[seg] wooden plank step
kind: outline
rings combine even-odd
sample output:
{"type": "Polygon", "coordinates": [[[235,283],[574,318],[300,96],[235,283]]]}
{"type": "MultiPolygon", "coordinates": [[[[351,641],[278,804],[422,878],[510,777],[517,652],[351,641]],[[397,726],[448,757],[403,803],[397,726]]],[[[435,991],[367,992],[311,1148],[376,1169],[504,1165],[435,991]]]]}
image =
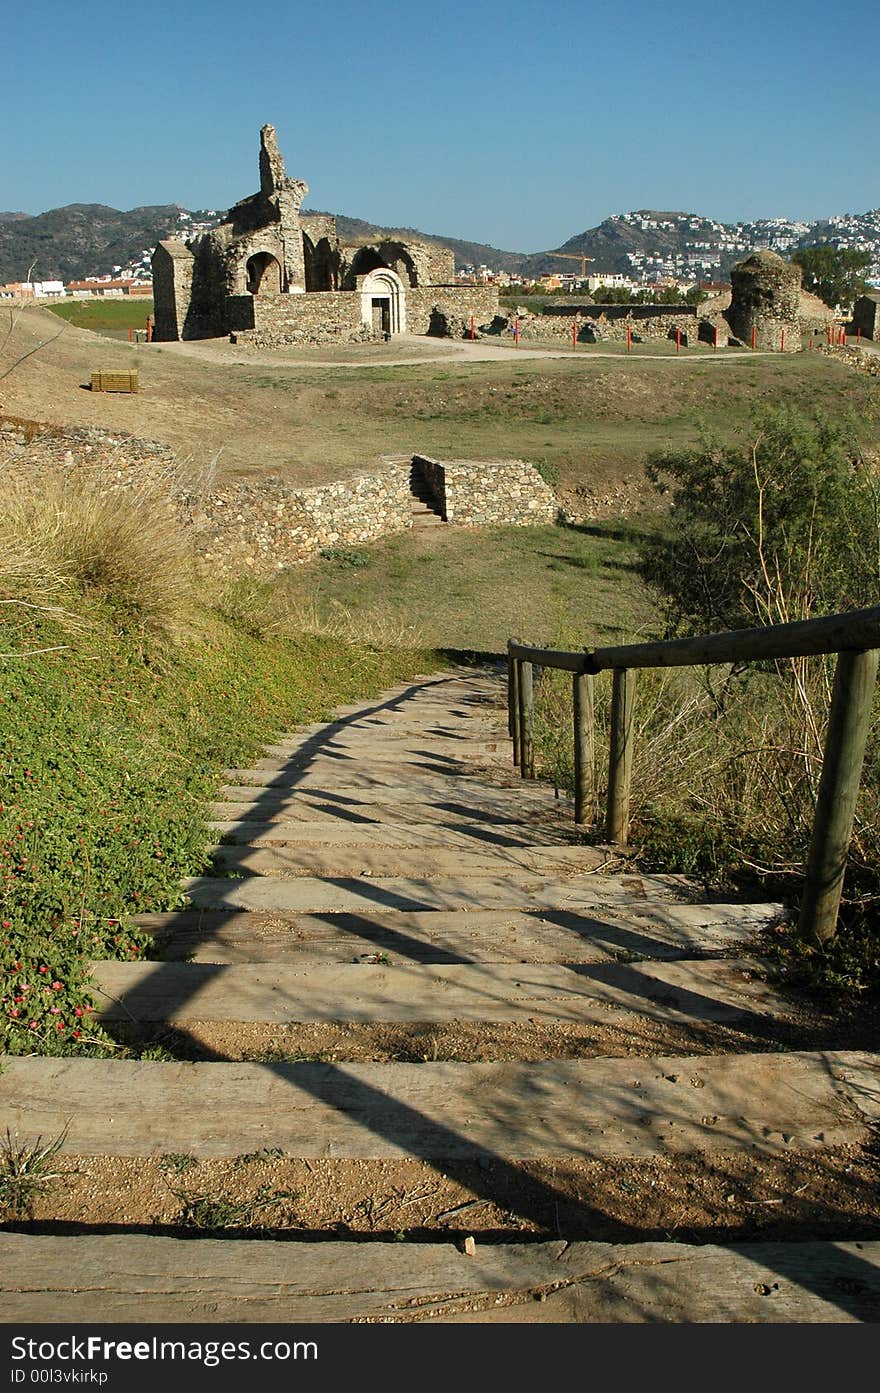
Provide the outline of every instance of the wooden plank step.
{"type": "Polygon", "coordinates": [[[671,903],[635,913],[596,911],[590,914],[567,911],[552,914],[482,910],[443,912],[378,911],[359,914],[314,915],[205,910],[137,916],[133,922],[154,935],[164,959],[192,957],[203,962],[351,961],[366,952],[386,953],[392,961],[541,962],[576,963],[638,958],[671,959],[724,952],[782,917],[781,905],[687,905],[671,903]]]}
{"type": "Polygon", "coordinates": [[[512,747],[505,730],[503,737],[500,732],[490,738],[486,736],[452,739],[429,735],[422,729],[407,735],[397,731],[380,735],[375,732],[346,732],[325,738],[314,736],[304,739],[281,739],[264,746],[262,758],[298,762],[318,757],[365,760],[376,758],[387,760],[402,757],[412,758],[420,756],[455,762],[464,758],[497,756],[512,760],[512,747]]]}
{"type": "Polygon", "coordinates": [[[219,966],[214,964],[103,961],[91,964],[99,1015],[103,1021],[169,1022],[206,1021],[278,1023],[334,1022],[447,1022],[451,1021],[607,1023],[616,1014],[637,1015],[658,1021],[685,1020],[729,1024],[773,1011],[782,1020],[790,1013],[786,1002],[756,975],[757,965],[748,959],[615,963],[578,967],[542,964],[303,964],[277,963],[219,966]]]}
{"type": "Polygon", "coordinates": [[[225,820],[268,820],[278,818],[286,822],[309,821],[368,824],[411,822],[419,824],[437,822],[441,824],[492,829],[503,828],[506,835],[521,828],[538,832],[543,828],[564,828],[570,835],[573,825],[573,814],[562,800],[534,808],[526,805],[517,809],[511,802],[487,801],[476,807],[470,796],[463,802],[454,797],[432,803],[412,802],[393,804],[375,800],[364,802],[356,797],[341,802],[306,792],[289,794],[237,786],[225,789],[229,801],[218,801],[209,805],[208,815],[225,820]]]}
{"type": "Polygon", "coordinates": [[[5,1320],[12,1323],[79,1324],[114,1323],[308,1324],[359,1321],[403,1322],[630,1323],[872,1323],[880,1320],[880,1245],[877,1241],[762,1243],[726,1246],[665,1243],[618,1244],[558,1241],[508,1245],[477,1243],[472,1257],[453,1244],[250,1241],[217,1238],[200,1241],[135,1234],[56,1236],[0,1233],[0,1290],[5,1320]]]}
{"type": "Polygon", "coordinates": [[[238,875],[256,875],[277,878],[306,876],[339,878],[366,877],[462,877],[528,873],[552,876],[593,871],[607,862],[607,853],[588,846],[564,846],[527,848],[487,846],[470,850],[438,847],[308,847],[277,845],[262,847],[223,844],[212,849],[210,855],[214,866],[238,875]]]}
{"type": "Polygon", "coordinates": [[[553,804],[553,790],[545,786],[520,782],[512,771],[500,770],[493,775],[494,783],[483,782],[476,774],[451,771],[440,773],[410,772],[401,764],[380,772],[318,768],[299,771],[292,769],[239,769],[223,771],[224,784],[261,789],[269,789],[328,793],[341,802],[349,795],[362,800],[374,797],[380,801],[401,802],[430,802],[453,794],[480,802],[506,795],[524,804],[553,804]]]}
{"type": "Polygon", "coordinates": [[[678,888],[675,880],[658,877],[605,877],[590,875],[553,879],[527,871],[510,870],[502,876],[443,877],[431,880],[402,877],[313,878],[305,875],[285,880],[256,874],[242,878],[205,876],[182,881],[182,887],[193,907],[324,913],[354,913],[385,909],[416,910],[516,909],[529,911],[576,910],[608,905],[627,908],[640,898],[674,899],[678,888]]]}
{"type": "Polygon", "coordinates": [[[294,1157],[411,1158],[439,1162],[447,1158],[526,1160],[569,1157],[631,1157],[691,1153],[806,1151],[865,1142],[880,1117],[880,1096],[876,1084],[880,1056],[866,1052],[823,1051],[712,1056],[480,1063],[359,1064],[313,1063],[167,1063],[79,1058],[5,1057],[0,1075],[0,1129],[26,1137],[56,1138],[67,1127],[66,1150],[75,1155],[145,1156],[178,1153],[216,1157],[250,1154],[268,1145],[294,1157]]]}
{"type": "MultiPolygon", "coordinates": [[[[363,755],[329,751],[318,751],[307,757],[294,756],[290,758],[258,757],[247,770],[224,770],[224,779],[243,774],[252,780],[266,775],[287,776],[295,783],[301,782],[311,774],[320,779],[339,779],[341,783],[350,785],[362,782],[398,782],[414,777],[435,782],[470,778],[479,779],[484,770],[477,767],[476,761],[442,755],[435,756],[429,751],[411,756],[401,749],[392,756],[381,752],[373,758],[367,750],[363,755]]],[[[492,777],[507,775],[512,784],[515,778],[510,760],[482,755],[481,760],[492,763],[492,777]]]]}
{"type": "Polygon", "coordinates": [[[523,850],[571,845],[575,835],[573,827],[566,838],[561,830],[547,830],[543,835],[533,827],[511,828],[501,831],[475,826],[465,829],[453,823],[362,822],[342,819],[321,821],[287,820],[282,814],[260,820],[237,818],[210,821],[209,827],[228,844],[243,844],[251,846],[319,846],[447,849],[455,847],[475,851],[519,847],[523,850]]]}
{"type": "Polygon", "coordinates": [[[278,740],[282,743],[293,743],[321,738],[345,740],[371,734],[378,740],[391,741],[399,738],[442,739],[454,746],[467,741],[474,735],[477,739],[494,740],[509,740],[506,711],[484,716],[475,714],[460,716],[425,712],[422,720],[415,721],[410,715],[352,717],[335,721],[310,723],[279,733],[278,740]]]}

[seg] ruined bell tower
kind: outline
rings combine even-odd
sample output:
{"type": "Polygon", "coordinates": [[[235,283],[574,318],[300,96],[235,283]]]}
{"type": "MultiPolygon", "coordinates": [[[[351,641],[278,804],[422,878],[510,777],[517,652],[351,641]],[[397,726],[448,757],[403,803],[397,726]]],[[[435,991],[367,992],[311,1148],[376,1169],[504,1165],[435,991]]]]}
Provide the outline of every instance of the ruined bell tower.
{"type": "Polygon", "coordinates": [[[294,291],[305,291],[305,274],[302,232],[300,221],[300,207],[309,189],[306,182],[289,178],[286,173],[284,160],[278,147],[275,127],[267,123],[260,130],[261,145],[259,161],[262,198],[273,207],[280,228],[284,259],[283,269],[285,288],[294,291]]]}

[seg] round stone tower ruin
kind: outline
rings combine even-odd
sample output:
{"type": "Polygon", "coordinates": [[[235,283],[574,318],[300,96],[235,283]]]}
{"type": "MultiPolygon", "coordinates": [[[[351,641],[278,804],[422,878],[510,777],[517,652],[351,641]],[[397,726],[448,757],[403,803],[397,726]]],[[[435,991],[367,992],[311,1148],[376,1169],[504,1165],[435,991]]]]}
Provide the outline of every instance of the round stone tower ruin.
{"type": "Polygon", "coordinates": [[[801,350],[800,303],[802,277],[800,267],[769,251],[759,251],[731,269],[732,297],[726,317],[733,333],[743,344],[768,351],[796,352],[801,350]]]}

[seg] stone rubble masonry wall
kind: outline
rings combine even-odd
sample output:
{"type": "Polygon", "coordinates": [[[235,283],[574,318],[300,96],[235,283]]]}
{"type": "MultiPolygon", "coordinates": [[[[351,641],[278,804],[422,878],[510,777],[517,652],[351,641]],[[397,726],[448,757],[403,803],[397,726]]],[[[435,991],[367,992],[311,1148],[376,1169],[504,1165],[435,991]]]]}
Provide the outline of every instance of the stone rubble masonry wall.
{"type": "Polygon", "coordinates": [[[152,265],[154,300],[154,333],[156,338],[165,341],[175,341],[183,336],[187,310],[191,302],[194,267],[194,257],[185,245],[173,239],[164,242],[160,242],[152,258],[152,265]]]}
{"type": "Polygon", "coordinates": [[[627,328],[644,339],[667,339],[675,336],[676,330],[681,329],[684,341],[696,340],[698,323],[695,308],[690,306],[679,309],[665,308],[661,311],[651,306],[586,306],[579,312],[553,309],[537,315],[520,316],[520,335],[522,339],[554,339],[571,344],[574,330],[577,326],[579,342],[588,338],[589,330],[585,327],[591,323],[596,325],[599,336],[610,341],[626,341],[627,328]]]}
{"type": "Polygon", "coordinates": [[[732,297],[726,318],[734,335],[746,346],[751,346],[753,331],[757,350],[799,352],[802,347],[801,339],[800,304],[802,280],[800,266],[787,262],[772,251],[754,253],[731,269],[732,297]]]}
{"type": "Polygon", "coordinates": [[[248,341],[262,347],[273,347],[287,344],[353,341],[372,338],[372,331],[361,322],[361,295],[340,291],[323,291],[289,295],[267,295],[232,297],[227,301],[236,330],[248,341]]]}
{"type": "Polygon", "coordinates": [[[263,577],[304,563],[326,548],[358,546],[413,527],[413,500],[410,484],[414,466],[429,483],[438,509],[459,526],[528,525],[556,522],[561,512],[558,500],[531,464],[521,461],[434,461],[421,456],[405,457],[369,474],[307,488],[297,488],[279,476],[231,480],[220,484],[180,467],[172,449],[164,443],[95,428],[23,427],[21,423],[0,421],[0,470],[13,469],[18,477],[53,471],[88,475],[102,492],[154,489],[190,530],[196,554],[218,574],[244,569],[263,577]]]}
{"type": "Polygon", "coordinates": [[[855,301],[849,333],[854,336],[860,331],[862,336],[876,341],[880,340],[880,294],[866,294],[855,301]]]}
{"type": "Polygon", "coordinates": [[[462,526],[516,525],[537,525],[557,522],[561,512],[559,501],[532,464],[518,460],[484,461],[437,461],[415,454],[412,464],[426,479],[437,502],[443,499],[445,520],[451,524],[462,526]]]}
{"type": "Polygon", "coordinates": [[[194,517],[199,555],[216,567],[245,566],[255,574],[266,575],[304,563],[324,548],[358,546],[412,526],[412,496],[410,490],[410,465],[408,461],[373,474],[304,489],[294,488],[278,476],[263,477],[258,482],[238,481],[213,490],[194,517]]]}
{"type": "Polygon", "coordinates": [[[476,328],[489,323],[498,312],[498,289],[494,287],[433,286],[406,288],[407,333],[421,335],[427,334],[431,320],[432,310],[436,307],[447,317],[464,319],[469,330],[471,316],[475,319],[476,328]]]}
{"type": "MultiPolygon", "coordinates": [[[[360,293],[348,291],[324,291],[297,295],[279,295],[265,294],[230,297],[227,302],[229,321],[234,332],[257,346],[273,347],[299,343],[321,343],[368,340],[375,337],[372,329],[362,323],[360,293]]],[[[433,310],[439,307],[445,316],[461,323],[466,331],[473,315],[477,326],[488,323],[498,311],[497,290],[493,287],[406,287],[405,296],[408,333],[427,334],[433,310]]]]}

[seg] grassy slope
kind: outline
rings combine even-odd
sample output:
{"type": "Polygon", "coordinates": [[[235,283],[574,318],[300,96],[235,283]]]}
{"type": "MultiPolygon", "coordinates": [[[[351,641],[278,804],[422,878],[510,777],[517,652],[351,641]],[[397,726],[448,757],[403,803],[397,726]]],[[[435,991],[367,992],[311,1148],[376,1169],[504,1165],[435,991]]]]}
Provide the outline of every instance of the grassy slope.
{"type": "MultiPolygon", "coordinates": [[[[243,355],[229,344],[211,348],[218,361],[206,360],[199,345],[187,345],[184,352],[159,345],[135,348],[71,328],[22,363],[2,383],[2,405],[11,415],[79,424],[96,424],[166,441],[198,463],[218,456],[221,473],[280,472],[303,485],[370,471],[385,455],[421,451],[444,457],[520,457],[552,466],[565,489],[602,489],[624,476],[638,476],[648,451],[696,441],[702,425],[727,435],[744,433],[753,405],[775,401],[808,408],[819,405],[835,416],[855,414],[867,441],[880,439],[878,383],[819,354],[755,357],[694,350],[689,360],[655,356],[642,348],[630,358],[586,347],[575,357],[484,362],[416,362],[400,366],[336,366],[314,360],[294,364],[289,353],[274,354],[270,365],[238,361],[243,355]],[[97,367],[139,367],[142,392],[129,398],[84,392],[80,386],[97,367]]],[[[57,320],[44,311],[28,311],[16,326],[5,355],[29,351],[56,330],[57,320]]],[[[424,352],[450,351],[450,345],[425,341],[424,352]]],[[[335,355],[349,362],[345,349],[335,355]]]]}
{"type": "Polygon", "coordinates": [[[347,549],[286,576],[284,585],[296,608],[313,609],[321,620],[343,619],[353,632],[364,622],[374,627],[381,614],[391,630],[439,647],[500,652],[511,635],[542,643],[566,635],[581,642],[606,643],[619,636],[630,637],[652,622],[652,609],[646,593],[633,568],[634,544],[639,528],[633,523],[627,530],[611,526],[416,530],[361,549],[347,549]]]}
{"type": "Polygon", "coordinates": [[[138,644],[121,636],[107,611],[92,611],[90,626],[73,638],[49,624],[21,618],[22,611],[5,610],[0,652],[20,654],[0,660],[0,961],[3,983],[0,1005],[0,1047],[8,1052],[101,1050],[108,1042],[90,1023],[83,962],[90,956],[133,957],[144,952],[148,941],[124,923],[126,914],[173,907],[180,902],[179,879],[202,869],[209,841],[203,813],[226,766],[246,763],[268,737],[296,723],[325,717],[333,705],[377,692],[382,686],[438,664],[434,654],[380,651],[322,637],[292,641],[260,639],[205,613],[202,632],[154,664],[147,663],[138,644]],[[24,651],[57,646],[63,651],[23,656],[24,651]]]}

